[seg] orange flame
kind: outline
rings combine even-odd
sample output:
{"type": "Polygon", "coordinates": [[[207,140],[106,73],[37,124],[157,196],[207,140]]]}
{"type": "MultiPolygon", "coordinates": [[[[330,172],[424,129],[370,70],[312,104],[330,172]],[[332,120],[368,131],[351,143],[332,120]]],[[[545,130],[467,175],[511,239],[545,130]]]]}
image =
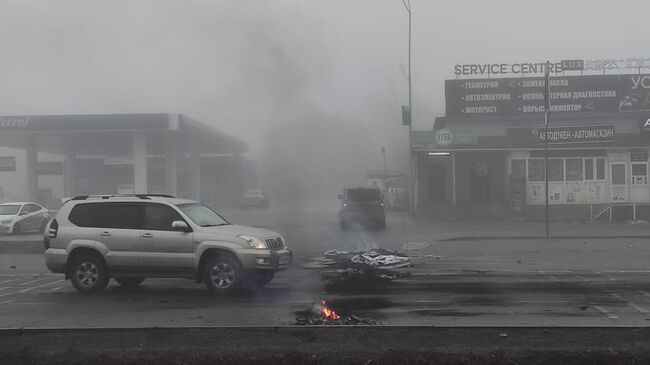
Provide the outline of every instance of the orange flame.
{"type": "Polygon", "coordinates": [[[339,320],[340,316],[333,310],[328,307],[325,301],[326,300],[321,299],[320,303],[321,305],[321,314],[324,318],[334,320],[339,320]]]}

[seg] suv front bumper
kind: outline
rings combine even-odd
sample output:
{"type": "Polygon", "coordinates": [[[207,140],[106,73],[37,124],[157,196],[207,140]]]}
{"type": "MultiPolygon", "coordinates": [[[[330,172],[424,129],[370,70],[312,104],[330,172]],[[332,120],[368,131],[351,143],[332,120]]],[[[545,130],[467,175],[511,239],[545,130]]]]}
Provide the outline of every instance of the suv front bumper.
{"type": "Polygon", "coordinates": [[[248,249],[243,252],[240,252],[240,259],[244,269],[247,270],[256,269],[280,271],[288,268],[291,266],[293,259],[293,252],[287,248],[283,248],[278,250],[260,250],[248,249]]]}

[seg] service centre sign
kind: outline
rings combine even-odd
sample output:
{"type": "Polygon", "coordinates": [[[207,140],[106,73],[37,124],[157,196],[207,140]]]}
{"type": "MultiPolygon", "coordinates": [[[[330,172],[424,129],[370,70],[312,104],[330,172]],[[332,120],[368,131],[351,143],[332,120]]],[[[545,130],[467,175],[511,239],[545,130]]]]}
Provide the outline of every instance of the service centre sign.
{"type": "MultiPolygon", "coordinates": [[[[639,72],[643,69],[650,69],[650,58],[638,58],[616,59],[610,59],[576,60],[563,60],[559,62],[549,62],[549,72],[552,74],[558,74],[567,71],[592,71],[615,70],[635,70],[639,72]]],[[[519,63],[492,63],[470,64],[458,64],[454,66],[454,74],[459,77],[464,76],[471,76],[488,77],[492,75],[540,74],[545,74],[546,62],[521,62],[519,63]]]]}
{"type": "MultiPolygon", "coordinates": [[[[454,74],[458,76],[487,76],[492,75],[523,74],[545,73],[546,63],[524,63],[504,64],[470,64],[454,65],[454,74]]],[[[549,63],[549,69],[550,73],[563,73],[562,62],[558,63],[549,63]]]]}
{"type": "Polygon", "coordinates": [[[544,128],[537,129],[538,143],[545,143],[548,137],[548,144],[575,143],[608,142],[611,142],[615,140],[615,129],[614,125],[602,125],[598,126],[573,126],[548,128],[548,134],[544,128]]]}
{"type": "MultiPolygon", "coordinates": [[[[551,76],[550,81],[550,96],[551,112],[575,113],[594,112],[606,112],[610,113],[650,111],[650,75],[587,75],[585,76],[551,76]]],[[[473,79],[465,79],[447,80],[445,84],[446,116],[483,116],[492,115],[496,116],[539,113],[545,112],[545,77],[527,78],[514,78],[473,79]]]]}

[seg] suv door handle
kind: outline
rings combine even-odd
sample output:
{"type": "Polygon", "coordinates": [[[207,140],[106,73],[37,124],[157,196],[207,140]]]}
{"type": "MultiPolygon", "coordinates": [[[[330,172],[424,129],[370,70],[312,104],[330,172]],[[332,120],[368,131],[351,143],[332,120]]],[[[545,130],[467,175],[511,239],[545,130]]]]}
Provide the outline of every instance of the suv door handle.
{"type": "Polygon", "coordinates": [[[103,231],[105,232],[101,232],[100,235],[101,236],[107,237],[111,236],[111,233],[107,231],[103,231]]]}
{"type": "Polygon", "coordinates": [[[153,235],[150,233],[145,233],[140,236],[143,238],[153,238],[153,235]]]}

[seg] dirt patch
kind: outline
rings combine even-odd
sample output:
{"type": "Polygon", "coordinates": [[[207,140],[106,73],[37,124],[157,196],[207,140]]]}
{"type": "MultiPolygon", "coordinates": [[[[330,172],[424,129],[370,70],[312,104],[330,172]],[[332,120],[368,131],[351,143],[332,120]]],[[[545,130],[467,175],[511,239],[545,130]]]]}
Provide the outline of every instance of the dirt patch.
{"type": "Polygon", "coordinates": [[[296,327],[274,328],[187,328],[60,330],[16,330],[0,331],[0,364],[34,365],[39,364],[78,364],[82,365],[131,364],[284,364],[472,364],[639,364],[650,363],[650,328],[559,328],[419,327],[396,327],[366,326],[362,327],[296,327]]]}
{"type": "Polygon", "coordinates": [[[365,365],[369,364],[386,365],[418,365],[422,364],[463,365],[539,364],[564,364],[583,365],[606,364],[610,365],[627,364],[642,364],[650,362],[650,352],[632,353],[624,353],[612,351],[546,352],[527,352],[513,353],[498,351],[483,354],[399,351],[388,351],[380,355],[370,356],[357,355],[315,354],[300,352],[292,352],[282,355],[272,355],[257,353],[230,353],[224,354],[185,352],[135,352],[116,354],[103,353],[89,356],[76,352],[68,352],[55,358],[47,354],[25,350],[20,353],[9,355],[0,354],[0,364],[27,365],[43,364],[58,365],[142,365],[152,364],[159,365],[206,365],[210,364],[231,365],[249,364],[260,365],[291,365],[295,364],[322,365],[342,364],[351,365],[365,365]]]}

